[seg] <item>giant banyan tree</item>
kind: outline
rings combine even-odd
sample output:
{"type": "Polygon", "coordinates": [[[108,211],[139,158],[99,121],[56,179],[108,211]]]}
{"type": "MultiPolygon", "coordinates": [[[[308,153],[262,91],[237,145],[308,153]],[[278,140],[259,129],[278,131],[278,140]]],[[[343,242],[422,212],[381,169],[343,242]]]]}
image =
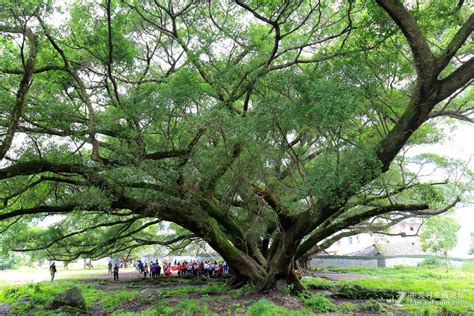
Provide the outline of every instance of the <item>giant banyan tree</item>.
{"type": "Polygon", "coordinates": [[[474,76],[473,9],[462,1],[444,0],[410,1],[392,0],[358,1],[181,0],[175,1],[92,0],[62,1],[21,0],[2,3],[0,14],[0,200],[0,241],[4,251],[37,251],[52,259],[69,261],[81,257],[98,258],[150,245],[170,245],[198,240],[205,241],[223,257],[235,271],[230,285],[239,286],[251,281],[259,290],[281,289],[290,284],[295,291],[304,289],[294,273],[299,260],[351,231],[378,230],[408,217],[437,215],[454,207],[463,197],[470,175],[461,162],[450,160],[438,154],[410,150],[421,145],[441,142],[445,132],[439,128],[458,120],[473,122],[472,80],[474,76]],[[442,170],[443,180],[422,176],[421,168],[442,170]],[[159,232],[163,222],[173,222],[176,234],[163,236],[159,232]]]}

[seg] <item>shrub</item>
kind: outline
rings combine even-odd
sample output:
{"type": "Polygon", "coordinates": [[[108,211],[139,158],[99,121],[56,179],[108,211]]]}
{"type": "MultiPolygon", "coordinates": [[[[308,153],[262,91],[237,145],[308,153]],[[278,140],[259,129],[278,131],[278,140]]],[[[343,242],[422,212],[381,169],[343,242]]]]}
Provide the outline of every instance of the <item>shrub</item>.
{"type": "Polygon", "coordinates": [[[10,252],[8,253],[0,253],[0,270],[12,269],[18,266],[21,262],[21,257],[18,256],[10,252]]]}
{"type": "Polygon", "coordinates": [[[418,265],[423,266],[441,266],[443,263],[439,258],[435,257],[427,257],[418,265]]]}
{"type": "Polygon", "coordinates": [[[315,311],[322,312],[329,312],[336,311],[337,309],[336,305],[332,303],[332,301],[324,295],[320,294],[311,294],[303,293],[299,295],[299,296],[304,306],[308,307],[315,311]]]}

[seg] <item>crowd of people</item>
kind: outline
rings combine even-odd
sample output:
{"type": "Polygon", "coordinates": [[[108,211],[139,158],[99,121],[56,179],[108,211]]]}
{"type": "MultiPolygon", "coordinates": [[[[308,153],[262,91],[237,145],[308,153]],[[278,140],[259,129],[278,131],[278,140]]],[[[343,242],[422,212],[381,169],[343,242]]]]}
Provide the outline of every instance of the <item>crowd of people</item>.
{"type": "Polygon", "coordinates": [[[118,280],[118,272],[120,268],[134,267],[137,273],[145,278],[155,278],[161,275],[169,276],[176,272],[177,275],[192,275],[201,277],[202,276],[210,278],[218,278],[228,274],[229,272],[229,267],[225,261],[221,261],[213,260],[209,261],[197,260],[189,260],[191,261],[184,260],[180,261],[176,260],[167,262],[165,261],[160,265],[158,260],[148,262],[140,260],[129,262],[123,262],[112,264],[112,261],[108,263],[109,274],[114,274],[114,280],[118,280]]]}

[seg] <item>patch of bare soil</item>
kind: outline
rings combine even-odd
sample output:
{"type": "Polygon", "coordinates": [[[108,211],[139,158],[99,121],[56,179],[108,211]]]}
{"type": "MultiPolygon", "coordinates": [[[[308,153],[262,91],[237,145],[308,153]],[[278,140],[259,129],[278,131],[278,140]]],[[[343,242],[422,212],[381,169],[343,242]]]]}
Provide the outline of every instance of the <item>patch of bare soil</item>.
{"type": "Polygon", "coordinates": [[[190,285],[191,286],[203,286],[210,281],[200,279],[198,278],[194,279],[190,279],[175,277],[166,277],[162,276],[157,278],[146,278],[138,277],[131,279],[121,280],[117,281],[100,279],[102,280],[94,280],[90,279],[81,282],[88,283],[97,283],[97,288],[104,290],[110,290],[112,291],[122,289],[124,288],[136,290],[140,290],[148,288],[154,288],[158,287],[165,288],[174,288],[174,287],[190,285]]]}

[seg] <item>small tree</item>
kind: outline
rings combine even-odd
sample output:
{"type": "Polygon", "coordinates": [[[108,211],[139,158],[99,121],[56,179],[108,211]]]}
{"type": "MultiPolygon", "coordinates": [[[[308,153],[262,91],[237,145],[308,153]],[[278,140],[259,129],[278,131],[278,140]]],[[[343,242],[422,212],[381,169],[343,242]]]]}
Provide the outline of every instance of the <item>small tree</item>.
{"type": "Polygon", "coordinates": [[[449,268],[448,252],[456,246],[457,242],[457,233],[460,228],[460,226],[455,219],[444,216],[436,216],[428,219],[420,236],[421,238],[421,246],[424,251],[429,250],[436,253],[441,252],[445,258],[447,273],[449,268]]]}

